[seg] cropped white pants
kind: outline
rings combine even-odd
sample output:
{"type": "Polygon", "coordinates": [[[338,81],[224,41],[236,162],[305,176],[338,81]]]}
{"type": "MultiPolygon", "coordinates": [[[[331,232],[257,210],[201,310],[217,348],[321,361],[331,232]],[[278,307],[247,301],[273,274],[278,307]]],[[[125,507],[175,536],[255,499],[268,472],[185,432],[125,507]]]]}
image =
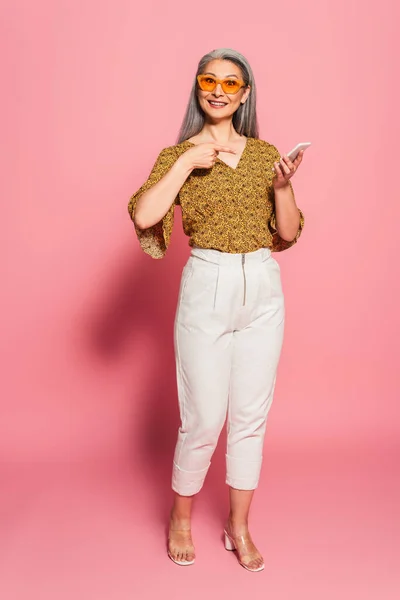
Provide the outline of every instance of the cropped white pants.
{"type": "Polygon", "coordinates": [[[181,495],[188,496],[198,493],[202,486],[223,425],[227,419],[226,483],[235,489],[252,490],[258,486],[267,416],[272,402],[277,368],[282,346],[284,326],[284,301],[278,264],[267,248],[244,254],[233,254],[194,247],[183,270],[176,314],[174,332],[178,393],[181,421],[173,464],[172,489],[181,495]]]}

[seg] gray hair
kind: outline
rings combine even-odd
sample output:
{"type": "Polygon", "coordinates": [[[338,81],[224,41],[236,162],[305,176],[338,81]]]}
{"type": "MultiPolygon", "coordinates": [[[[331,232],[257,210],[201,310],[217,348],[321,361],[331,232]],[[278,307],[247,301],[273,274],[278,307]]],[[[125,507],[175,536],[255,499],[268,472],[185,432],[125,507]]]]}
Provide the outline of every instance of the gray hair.
{"type": "Polygon", "coordinates": [[[251,86],[250,94],[245,103],[240,105],[233,116],[233,125],[235,129],[239,134],[248,137],[259,138],[258,125],[256,111],[256,87],[253,73],[247,59],[237,51],[227,48],[221,48],[209,52],[200,59],[188,103],[185,116],[182,123],[177,142],[180,143],[199,133],[203,128],[205,120],[205,116],[199,104],[197,94],[197,76],[203,72],[207,64],[211,61],[217,59],[230,61],[238,66],[241,70],[244,82],[246,86],[251,86]]]}

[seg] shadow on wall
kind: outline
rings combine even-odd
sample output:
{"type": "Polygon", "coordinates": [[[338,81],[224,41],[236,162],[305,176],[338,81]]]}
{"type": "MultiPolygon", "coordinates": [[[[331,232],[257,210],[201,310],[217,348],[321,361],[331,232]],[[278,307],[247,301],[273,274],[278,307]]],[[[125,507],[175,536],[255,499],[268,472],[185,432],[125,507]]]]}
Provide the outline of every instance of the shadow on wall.
{"type": "MultiPolygon", "coordinates": [[[[120,266],[105,283],[106,297],[100,301],[99,307],[89,322],[89,350],[99,362],[110,364],[121,361],[128,362],[131,355],[133,365],[137,356],[144,351],[149,353],[144,360],[151,363],[146,380],[141,382],[142,395],[139,399],[135,391],[135,381],[132,381],[132,423],[130,436],[132,465],[142,462],[147,494],[154,500],[156,511],[163,522],[167,519],[171,503],[171,482],[172,462],[179,424],[179,419],[173,339],[173,328],[181,274],[189,253],[186,239],[178,243],[172,243],[165,258],[161,260],[154,260],[144,254],[134,257],[133,248],[128,249],[120,266]],[[126,257],[131,254],[133,259],[127,262],[126,257]],[[148,340],[142,350],[143,340],[148,340]]],[[[222,516],[222,495],[226,495],[224,452],[222,434],[220,447],[213,460],[213,465],[201,495],[205,502],[222,516]]]]}

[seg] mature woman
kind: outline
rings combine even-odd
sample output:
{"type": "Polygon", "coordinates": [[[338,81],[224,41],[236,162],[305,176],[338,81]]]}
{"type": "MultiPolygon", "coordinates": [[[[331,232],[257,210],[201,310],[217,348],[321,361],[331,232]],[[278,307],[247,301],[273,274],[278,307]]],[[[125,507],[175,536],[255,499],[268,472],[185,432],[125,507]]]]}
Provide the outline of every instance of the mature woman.
{"type": "Polygon", "coordinates": [[[271,405],[284,330],[284,304],[279,267],[270,252],[286,250],[297,241],[304,223],[303,215],[296,205],[290,180],[302,161],[302,152],[292,164],[287,156],[281,157],[275,146],[259,139],[256,112],[256,88],[251,68],[246,59],[233,49],[218,49],[204,56],[200,61],[177,145],[162,149],[147,181],[131,198],[129,208],[142,249],[154,258],[162,258],[168,248],[176,203],[181,206],[184,232],[190,237],[191,254],[183,270],[176,314],[174,334],[179,403],[181,420],[173,464],[172,484],[174,499],[169,526],[168,555],[178,565],[191,565],[196,558],[191,533],[191,514],[193,498],[201,489],[223,425],[227,419],[226,479],[230,495],[230,511],[224,528],[225,548],[237,551],[239,563],[251,572],[264,569],[263,558],[252,541],[248,528],[249,509],[259,478],[267,416],[271,405]]]}

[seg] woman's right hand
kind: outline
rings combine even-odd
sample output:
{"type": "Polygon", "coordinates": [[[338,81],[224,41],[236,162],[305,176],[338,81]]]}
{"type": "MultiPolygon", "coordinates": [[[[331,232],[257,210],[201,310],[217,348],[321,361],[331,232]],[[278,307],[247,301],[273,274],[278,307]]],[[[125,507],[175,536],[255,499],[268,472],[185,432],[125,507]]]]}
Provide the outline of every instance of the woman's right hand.
{"type": "Polygon", "coordinates": [[[201,143],[193,146],[183,153],[178,159],[187,167],[191,169],[200,168],[209,168],[213,167],[217,159],[219,152],[224,152],[236,154],[236,151],[231,148],[215,143],[201,143]]]}

